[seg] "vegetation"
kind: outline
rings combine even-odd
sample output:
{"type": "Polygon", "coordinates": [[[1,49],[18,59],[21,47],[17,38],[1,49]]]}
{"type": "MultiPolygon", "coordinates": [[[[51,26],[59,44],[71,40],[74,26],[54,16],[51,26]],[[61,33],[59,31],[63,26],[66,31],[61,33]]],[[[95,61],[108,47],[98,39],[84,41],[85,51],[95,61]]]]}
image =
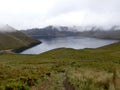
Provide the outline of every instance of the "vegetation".
{"type": "Polygon", "coordinates": [[[26,35],[25,34],[18,31],[14,31],[16,32],[0,32],[0,50],[14,49],[23,47],[27,47],[32,44],[34,44],[37,43],[35,44],[39,43],[40,43],[40,42],[34,39],[33,39],[30,37],[26,35]]]}
{"type": "Polygon", "coordinates": [[[61,48],[52,50],[39,55],[30,55],[10,54],[6,54],[2,53],[0,56],[0,90],[120,90],[120,77],[119,79],[120,73],[119,75],[120,69],[120,42],[106,46],[94,49],[92,49],[86,48],[88,49],[77,50],[69,48],[61,48]]]}

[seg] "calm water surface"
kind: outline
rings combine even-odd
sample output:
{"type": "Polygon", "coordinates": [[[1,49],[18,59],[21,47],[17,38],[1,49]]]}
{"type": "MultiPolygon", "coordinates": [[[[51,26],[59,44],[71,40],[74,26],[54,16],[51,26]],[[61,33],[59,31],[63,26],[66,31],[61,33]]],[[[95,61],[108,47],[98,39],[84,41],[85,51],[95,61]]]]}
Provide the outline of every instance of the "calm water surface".
{"type": "Polygon", "coordinates": [[[40,39],[41,42],[42,40],[42,44],[40,44],[31,48],[28,49],[22,52],[21,54],[39,54],[53,49],[58,48],[64,47],[67,48],[81,49],[86,48],[95,48],[110,44],[118,41],[116,40],[106,40],[93,38],[79,37],[62,37],[64,38],[60,38],[46,39],[40,39]]]}

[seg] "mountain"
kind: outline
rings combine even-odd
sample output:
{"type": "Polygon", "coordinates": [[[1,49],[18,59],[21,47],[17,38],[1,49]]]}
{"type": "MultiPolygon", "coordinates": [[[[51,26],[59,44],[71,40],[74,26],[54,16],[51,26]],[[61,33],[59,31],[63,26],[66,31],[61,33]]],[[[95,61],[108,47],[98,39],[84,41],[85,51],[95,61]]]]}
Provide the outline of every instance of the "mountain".
{"type": "Polygon", "coordinates": [[[19,48],[21,48],[21,52],[23,47],[24,49],[33,45],[40,43],[39,41],[34,39],[23,33],[19,31],[8,25],[3,25],[5,26],[0,26],[0,50],[17,49],[15,50],[19,49],[20,50],[19,48]]]}
{"type": "Polygon", "coordinates": [[[17,30],[12,27],[8,25],[0,25],[0,31],[1,33],[10,32],[16,32],[17,30]]]}
{"type": "Polygon", "coordinates": [[[32,29],[22,30],[22,32],[32,37],[37,39],[40,38],[38,39],[43,38],[49,38],[62,37],[75,36],[90,37],[96,38],[107,39],[115,39],[120,40],[120,26],[116,26],[116,25],[114,26],[105,27],[95,26],[75,26],[71,27],[63,26],[50,26],[43,28],[34,28],[32,29]]]}
{"type": "Polygon", "coordinates": [[[76,29],[64,26],[57,26],[59,27],[51,26],[47,26],[49,27],[41,28],[35,28],[26,30],[22,30],[22,32],[26,34],[32,36],[30,37],[39,38],[50,38],[61,37],[70,36],[74,36],[78,35],[78,31],[76,29]]]}
{"type": "Polygon", "coordinates": [[[80,32],[80,36],[93,37],[94,38],[107,39],[111,39],[120,40],[120,27],[116,26],[114,26],[108,29],[100,28],[98,28],[94,27],[94,28],[88,31],[86,31],[80,32]]]}

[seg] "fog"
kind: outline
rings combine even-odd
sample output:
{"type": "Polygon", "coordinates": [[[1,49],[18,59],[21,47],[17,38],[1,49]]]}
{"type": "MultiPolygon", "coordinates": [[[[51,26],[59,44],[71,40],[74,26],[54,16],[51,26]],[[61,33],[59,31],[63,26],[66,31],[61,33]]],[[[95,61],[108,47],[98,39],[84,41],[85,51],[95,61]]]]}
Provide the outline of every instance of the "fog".
{"type": "Polygon", "coordinates": [[[43,27],[49,25],[70,25],[68,26],[75,25],[79,26],[92,25],[99,25],[104,26],[115,25],[119,25],[120,21],[120,17],[119,19],[120,13],[120,0],[0,0],[0,24],[8,24],[16,28],[17,29],[24,29],[38,27],[43,27]]]}

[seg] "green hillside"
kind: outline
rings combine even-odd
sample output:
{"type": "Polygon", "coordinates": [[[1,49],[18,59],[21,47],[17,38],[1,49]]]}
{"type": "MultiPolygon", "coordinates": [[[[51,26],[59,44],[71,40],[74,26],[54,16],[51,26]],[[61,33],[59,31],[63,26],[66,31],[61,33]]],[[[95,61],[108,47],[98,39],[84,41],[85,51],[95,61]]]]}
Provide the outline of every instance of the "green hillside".
{"type": "Polygon", "coordinates": [[[87,49],[77,50],[69,48],[61,48],[52,50],[39,55],[30,55],[10,54],[1,54],[0,57],[0,90],[120,90],[120,73],[120,42],[106,46],[94,49],[87,49]]]}
{"type": "Polygon", "coordinates": [[[36,40],[31,38],[31,37],[28,36],[18,31],[14,31],[16,32],[0,32],[0,50],[14,49],[24,47],[26,47],[32,44],[35,44],[36,42],[36,44],[40,42],[36,40]]]}

